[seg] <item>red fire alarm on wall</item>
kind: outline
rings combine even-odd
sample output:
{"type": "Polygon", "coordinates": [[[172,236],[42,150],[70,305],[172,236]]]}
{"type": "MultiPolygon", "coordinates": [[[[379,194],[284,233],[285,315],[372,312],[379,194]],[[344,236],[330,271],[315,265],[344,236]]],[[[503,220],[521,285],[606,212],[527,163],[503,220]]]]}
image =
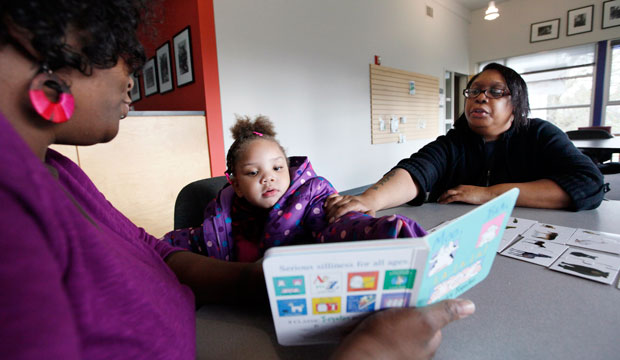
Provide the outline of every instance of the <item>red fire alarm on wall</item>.
{"type": "Polygon", "coordinates": [[[374,56],[375,65],[381,65],[381,57],[377,55],[374,56]]]}

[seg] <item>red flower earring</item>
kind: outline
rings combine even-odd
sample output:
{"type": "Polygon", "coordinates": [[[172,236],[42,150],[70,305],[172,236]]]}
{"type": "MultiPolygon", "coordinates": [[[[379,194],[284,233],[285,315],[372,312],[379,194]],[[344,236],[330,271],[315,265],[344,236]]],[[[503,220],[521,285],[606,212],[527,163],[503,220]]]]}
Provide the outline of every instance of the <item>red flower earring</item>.
{"type": "Polygon", "coordinates": [[[74,98],[65,82],[60,79],[50,70],[44,65],[40,72],[32,79],[29,91],[29,96],[32,104],[36,112],[45,119],[54,123],[63,123],[70,119],[74,111],[74,98]],[[56,102],[49,99],[43,89],[44,86],[52,89],[58,93],[58,98],[56,102]]]}

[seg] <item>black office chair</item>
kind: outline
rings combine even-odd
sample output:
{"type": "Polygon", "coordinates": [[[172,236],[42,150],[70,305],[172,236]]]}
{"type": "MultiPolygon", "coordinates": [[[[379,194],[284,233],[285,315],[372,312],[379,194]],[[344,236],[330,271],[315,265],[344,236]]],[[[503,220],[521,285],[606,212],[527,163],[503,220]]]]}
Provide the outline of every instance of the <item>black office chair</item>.
{"type": "Polygon", "coordinates": [[[581,129],[579,130],[575,130],[567,131],[566,133],[571,140],[580,140],[601,139],[606,139],[613,138],[613,135],[609,132],[605,130],[601,129],[581,129]]]}
{"type": "MultiPolygon", "coordinates": [[[[619,171],[617,163],[605,163],[610,160],[611,160],[613,152],[611,150],[599,149],[585,149],[581,151],[591,158],[593,162],[597,165],[603,174],[609,174],[616,173],[619,171]]],[[[583,140],[606,139],[613,138],[613,135],[608,131],[601,129],[582,129],[578,130],[566,131],[567,136],[572,140],[583,140]]]]}
{"type": "Polygon", "coordinates": [[[192,227],[197,227],[201,225],[204,219],[204,210],[207,204],[216,197],[218,192],[227,184],[226,176],[219,176],[217,177],[209,178],[195,181],[183,187],[176,198],[174,213],[174,230],[178,229],[192,227]]]}

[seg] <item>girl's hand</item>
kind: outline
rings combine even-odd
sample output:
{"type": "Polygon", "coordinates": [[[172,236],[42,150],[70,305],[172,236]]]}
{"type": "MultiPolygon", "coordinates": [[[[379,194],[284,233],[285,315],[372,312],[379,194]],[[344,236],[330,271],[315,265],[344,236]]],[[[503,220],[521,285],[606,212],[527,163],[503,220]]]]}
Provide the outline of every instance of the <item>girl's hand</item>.
{"type": "Polygon", "coordinates": [[[252,263],[231,262],[212,258],[187,251],[175,251],[164,260],[176,275],[180,282],[190,287],[195,294],[197,306],[209,303],[250,304],[268,305],[268,298],[262,266],[262,259],[252,263]]]}
{"type": "Polygon", "coordinates": [[[467,185],[460,185],[445,192],[438,198],[437,202],[443,204],[454,202],[462,202],[472,204],[483,204],[497,196],[487,187],[483,187],[467,185]]]}
{"type": "Polygon", "coordinates": [[[358,211],[375,217],[375,211],[365,200],[362,196],[355,196],[347,195],[343,196],[338,194],[331,194],[326,200],[324,206],[326,210],[326,218],[330,224],[343,215],[351,211],[358,211]]]}
{"type": "Polygon", "coordinates": [[[245,270],[245,275],[239,285],[241,292],[240,297],[244,303],[251,299],[250,303],[260,306],[269,306],[267,291],[262,265],[264,258],[262,258],[252,263],[247,263],[245,270]]]}

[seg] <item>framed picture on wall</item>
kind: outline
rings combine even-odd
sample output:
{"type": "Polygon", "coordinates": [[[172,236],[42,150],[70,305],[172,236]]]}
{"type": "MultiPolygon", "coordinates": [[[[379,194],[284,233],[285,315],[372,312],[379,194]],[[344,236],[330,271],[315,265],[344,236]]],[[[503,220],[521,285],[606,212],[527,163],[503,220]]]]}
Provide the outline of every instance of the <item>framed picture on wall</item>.
{"type": "Polygon", "coordinates": [[[184,86],[194,82],[193,63],[190,32],[190,27],[188,26],[173,37],[173,44],[174,52],[177,87],[184,86]]]}
{"type": "Polygon", "coordinates": [[[141,99],[140,90],[140,86],[139,77],[137,73],[138,72],[135,72],[131,74],[131,75],[134,85],[130,92],[130,97],[133,103],[134,103],[141,99]]]}
{"type": "Polygon", "coordinates": [[[559,32],[560,20],[559,18],[531,24],[530,43],[555,39],[559,38],[559,32]]]}
{"type": "Polygon", "coordinates": [[[146,62],[143,68],[143,72],[144,92],[145,96],[149,96],[158,92],[158,88],[157,71],[154,56],[146,62]]]}
{"type": "Polygon", "coordinates": [[[602,27],[603,29],[618,26],[620,26],[620,0],[613,0],[609,1],[603,1],[603,12],[602,27]]]}
{"type": "Polygon", "coordinates": [[[167,41],[156,50],[156,59],[158,79],[159,93],[162,94],[173,90],[173,84],[171,66],[170,45],[169,41],[167,41]]]}
{"type": "Polygon", "coordinates": [[[582,33],[591,32],[593,28],[593,13],[594,5],[590,5],[585,7],[569,10],[567,14],[567,36],[575,35],[582,33]]]}

